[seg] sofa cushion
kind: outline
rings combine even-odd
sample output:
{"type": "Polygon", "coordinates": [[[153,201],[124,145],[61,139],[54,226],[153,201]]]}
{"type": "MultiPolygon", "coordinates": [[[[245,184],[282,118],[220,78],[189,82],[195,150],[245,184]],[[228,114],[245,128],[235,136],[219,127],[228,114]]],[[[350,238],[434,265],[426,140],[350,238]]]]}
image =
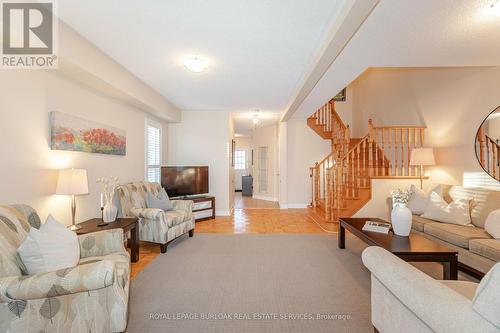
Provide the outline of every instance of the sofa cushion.
{"type": "Polygon", "coordinates": [[[471,252],[485,257],[495,261],[500,262],[500,240],[494,239],[474,239],[469,241],[469,248],[471,252]]]}
{"type": "Polygon", "coordinates": [[[422,216],[423,217],[435,220],[435,221],[448,223],[462,225],[470,225],[471,223],[470,213],[469,211],[470,201],[463,199],[457,200],[450,203],[446,202],[440,195],[433,191],[430,196],[429,201],[422,216]]]}
{"type": "Polygon", "coordinates": [[[413,215],[412,218],[412,229],[422,232],[424,231],[424,225],[428,223],[436,222],[436,221],[422,217],[423,216],[413,215]]]}
{"type": "Polygon", "coordinates": [[[457,246],[464,248],[469,248],[469,241],[473,239],[489,239],[492,237],[483,229],[471,226],[466,226],[444,223],[435,222],[433,223],[428,223],[424,225],[424,233],[428,234],[457,246]]]}
{"type": "Polygon", "coordinates": [[[439,185],[433,188],[428,192],[423,191],[412,184],[410,188],[410,196],[407,204],[407,208],[411,210],[412,214],[420,215],[424,213],[427,205],[429,201],[430,193],[435,192],[442,197],[443,193],[442,187],[443,186],[439,185]]]}
{"type": "Polygon", "coordinates": [[[446,280],[445,280],[439,280],[439,282],[452,289],[458,293],[462,295],[471,300],[474,298],[478,285],[477,283],[469,281],[446,280]]]}
{"type": "Polygon", "coordinates": [[[485,205],[487,198],[492,191],[491,189],[483,188],[472,187],[452,186],[449,190],[450,197],[454,200],[471,200],[470,215],[472,224],[478,227],[484,228],[484,222],[487,215],[483,217],[483,209],[485,205]]]}
{"type": "Polygon", "coordinates": [[[479,216],[477,220],[476,221],[472,220],[474,224],[479,227],[484,228],[485,222],[489,214],[494,211],[500,209],[500,191],[492,191],[490,192],[489,192],[484,202],[481,206],[481,211],[479,216]]]}

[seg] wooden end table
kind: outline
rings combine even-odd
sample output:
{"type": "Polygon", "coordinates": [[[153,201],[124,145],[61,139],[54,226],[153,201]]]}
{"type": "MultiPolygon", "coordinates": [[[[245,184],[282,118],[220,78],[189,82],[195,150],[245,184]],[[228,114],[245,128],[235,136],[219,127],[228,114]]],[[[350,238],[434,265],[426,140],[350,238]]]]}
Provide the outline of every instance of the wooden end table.
{"type": "Polygon", "coordinates": [[[439,262],[443,264],[443,280],[458,280],[458,251],[417,234],[411,234],[407,237],[395,235],[391,231],[387,234],[365,231],[361,230],[367,221],[388,222],[378,218],[341,218],[339,222],[338,245],[340,249],[345,249],[345,228],[359,238],[370,245],[382,247],[407,262],[439,262]]]}
{"type": "Polygon", "coordinates": [[[123,229],[124,234],[130,230],[131,238],[127,240],[127,244],[130,246],[131,252],[131,262],[136,263],[139,259],[139,237],[138,218],[119,218],[114,222],[109,223],[105,226],[98,226],[98,224],[102,222],[102,218],[95,218],[78,224],[81,228],[81,229],[74,231],[79,235],[106,230],[116,229],[119,228],[123,229]]]}

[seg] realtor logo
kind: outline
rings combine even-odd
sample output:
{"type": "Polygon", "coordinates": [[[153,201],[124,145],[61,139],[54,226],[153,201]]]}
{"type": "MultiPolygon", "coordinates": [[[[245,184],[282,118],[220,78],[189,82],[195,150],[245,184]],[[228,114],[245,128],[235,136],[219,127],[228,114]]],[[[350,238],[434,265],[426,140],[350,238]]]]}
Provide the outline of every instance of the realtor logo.
{"type": "Polygon", "coordinates": [[[1,67],[4,68],[44,69],[57,68],[56,43],[57,22],[54,13],[55,5],[53,1],[3,1],[1,6],[2,12],[2,44],[1,67]]]}

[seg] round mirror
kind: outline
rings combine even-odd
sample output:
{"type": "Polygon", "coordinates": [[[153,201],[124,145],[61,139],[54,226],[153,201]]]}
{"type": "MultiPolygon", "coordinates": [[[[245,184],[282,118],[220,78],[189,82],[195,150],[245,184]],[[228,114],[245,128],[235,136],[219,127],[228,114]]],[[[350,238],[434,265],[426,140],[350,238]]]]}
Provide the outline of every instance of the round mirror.
{"type": "Polygon", "coordinates": [[[475,146],[476,156],[482,168],[493,178],[500,181],[500,107],[497,107],[483,122],[477,132],[475,146]]]}

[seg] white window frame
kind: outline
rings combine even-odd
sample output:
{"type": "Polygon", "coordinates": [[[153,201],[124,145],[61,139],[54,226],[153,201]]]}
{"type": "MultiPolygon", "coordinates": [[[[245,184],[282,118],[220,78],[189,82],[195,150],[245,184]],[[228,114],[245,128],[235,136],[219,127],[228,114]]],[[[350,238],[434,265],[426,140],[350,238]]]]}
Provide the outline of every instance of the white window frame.
{"type": "Polygon", "coordinates": [[[145,177],[144,179],[149,182],[149,169],[154,168],[158,168],[160,171],[160,179],[157,180],[161,185],[161,173],[162,157],[163,159],[162,153],[163,147],[162,125],[158,122],[148,118],[146,118],[145,121],[145,177]],[[159,164],[149,164],[149,140],[148,131],[149,127],[154,127],[159,129],[159,164]]]}

